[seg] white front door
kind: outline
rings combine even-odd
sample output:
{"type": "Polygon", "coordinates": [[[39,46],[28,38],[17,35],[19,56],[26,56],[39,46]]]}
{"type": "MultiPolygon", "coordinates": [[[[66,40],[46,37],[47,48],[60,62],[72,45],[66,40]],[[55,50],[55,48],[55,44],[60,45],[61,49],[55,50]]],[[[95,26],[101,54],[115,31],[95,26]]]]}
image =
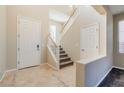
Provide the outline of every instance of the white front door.
{"type": "Polygon", "coordinates": [[[93,24],[95,25],[91,25],[86,27],[82,29],[81,30],[80,38],[81,50],[81,59],[88,59],[89,58],[98,56],[99,52],[99,28],[98,24],[93,24]]]}
{"type": "Polygon", "coordinates": [[[18,25],[17,40],[17,62],[19,70],[21,68],[23,68],[32,66],[39,65],[41,62],[41,22],[38,21],[30,18],[22,17],[18,17],[18,25]]]}

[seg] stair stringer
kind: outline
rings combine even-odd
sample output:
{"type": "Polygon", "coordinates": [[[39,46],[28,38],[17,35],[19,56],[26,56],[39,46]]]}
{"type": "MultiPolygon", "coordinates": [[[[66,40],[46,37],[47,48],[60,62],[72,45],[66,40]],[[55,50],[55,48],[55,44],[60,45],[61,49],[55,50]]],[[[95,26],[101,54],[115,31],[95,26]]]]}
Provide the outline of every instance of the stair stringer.
{"type": "Polygon", "coordinates": [[[59,70],[59,62],[56,58],[52,51],[49,47],[48,45],[47,48],[47,61],[48,65],[49,65],[56,70],[59,70]]]}

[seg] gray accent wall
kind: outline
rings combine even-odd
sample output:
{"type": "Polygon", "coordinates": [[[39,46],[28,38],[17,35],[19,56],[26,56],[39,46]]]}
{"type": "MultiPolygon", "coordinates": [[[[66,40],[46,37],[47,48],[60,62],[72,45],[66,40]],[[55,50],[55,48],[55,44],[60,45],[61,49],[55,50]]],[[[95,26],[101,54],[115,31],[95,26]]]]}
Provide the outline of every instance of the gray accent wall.
{"type": "Polygon", "coordinates": [[[114,56],[113,54],[114,58],[114,66],[120,67],[124,68],[124,53],[119,53],[119,49],[118,46],[119,48],[118,35],[118,23],[120,20],[124,20],[124,13],[120,13],[122,14],[118,14],[113,16],[113,20],[114,26],[113,25],[114,31],[114,35],[113,36],[114,42],[113,46],[114,44],[114,56]]]}

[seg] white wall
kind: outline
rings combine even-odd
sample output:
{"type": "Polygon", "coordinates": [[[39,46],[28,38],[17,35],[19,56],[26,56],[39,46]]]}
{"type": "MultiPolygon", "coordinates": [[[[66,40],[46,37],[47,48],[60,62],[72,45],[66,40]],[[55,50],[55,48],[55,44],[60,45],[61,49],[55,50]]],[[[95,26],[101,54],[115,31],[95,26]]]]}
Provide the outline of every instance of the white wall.
{"type": "Polygon", "coordinates": [[[95,23],[99,23],[100,27],[100,54],[105,54],[106,52],[106,29],[105,24],[106,20],[104,19],[106,19],[104,15],[101,15],[95,10],[90,6],[87,6],[83,5],[78,8],[80,8],[79,11],[80,9],[79,15],[75,22],[72,25],[67,32],[63,37],[61,41],[61,44],[62,46],[66,51],[72,59],[72,60],[76,62],[78,60],[80,60],[80,32],[81,28],[86,27],[84,26],[90,25],[95,23]]]}
{"type": "Polygon", "coordinates": [[[42,60],[41,58],[42,62],[41,63],[47,62],[46,61],[47,51],[45,50],[47,50],[46,46],[47,42],[48,31],[49,21],[48,15],[49,11],[49,6],[45,5],[47,6],[42,6],[36,5],[38,6],[32,5],[34,6],[28,5],[15,6],[11,5],[13,6],[7,6],[7,19],[8,17],[7,21],[8,27],[7,25],[8,31],[7,29],[7,34],[8,40],[7,38],[8,43],[7,41],[8,46],[7,47],[8,51],[7,54],[8,58],[7,65],[7,69],[15,69],[17,65],[16,59],[17,59],[16,51],[17,39],[16,41],[17,25],[17,16],[24,16],[29,17],[40,20],[42,25],[42,33],[41,31],[42,35],[42,45],[41,49],[42,53],[42,60]]]}
{"type": "Polygon", "coordinates": [[[6,49],[7,45],[6,47],[7,43],[6,38],[7,38],[6,33],[7,35],[6,30],[6,26],[7,28],[6,23],[6,6],[0,6],[0,80],[2,76],[6,69],[6,68],[7,54],[6,56],[7,47],[6,49]]]}
{"type": "Polygon", "coordinates": [[[7,47],[8,51],[7,52],[7,60],[8,58],[7,65],[7,69],[15,69],[17,65],[16,60],[17,58],[16,51],[17,53],[16,48],[17,41],[16,41],[17,25],[17,16],[23,16],[30,17],[41,20],[42,24],[42,45],[43,43],[42,50],[42,62],[40,63],[43,63],[47,61],[46,58],[47,60],[47,52],[46,54],[47,50],[46,46],[47,44],[47,38],[49,31],[48,33],[49,23],[49,9],[52,8],[53,8],[59,11],[63,11],[64,13],[66,6],[50,6],[44,5],[46,6],[38,5],[20,5],[22,6],[16,5],[17,6],[10,5],[12,6],[7,6],[7,45],[8,43],[7,47]]]}

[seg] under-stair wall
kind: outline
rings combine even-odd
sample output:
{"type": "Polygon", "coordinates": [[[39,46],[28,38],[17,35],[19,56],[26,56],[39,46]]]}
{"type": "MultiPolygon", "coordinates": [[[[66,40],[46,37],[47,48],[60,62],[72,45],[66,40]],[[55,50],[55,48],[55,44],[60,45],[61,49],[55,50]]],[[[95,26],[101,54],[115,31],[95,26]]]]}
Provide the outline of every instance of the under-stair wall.
{"type": "Polygon", "coordinates": [[[47,61],[48,65],[57,70],[58,66],[58,62],[55,57],[55,55],[54,55],[49,47],[47,47],[47,61]]]}
{"type": "Polygon", "coordinates": [[[47,49],[47,64],[51,66],[52,67],[57,70],[58,68],[59,70],[59,47],[54,41],[51,37],[52,36],[48,36],[47,49]]]}

